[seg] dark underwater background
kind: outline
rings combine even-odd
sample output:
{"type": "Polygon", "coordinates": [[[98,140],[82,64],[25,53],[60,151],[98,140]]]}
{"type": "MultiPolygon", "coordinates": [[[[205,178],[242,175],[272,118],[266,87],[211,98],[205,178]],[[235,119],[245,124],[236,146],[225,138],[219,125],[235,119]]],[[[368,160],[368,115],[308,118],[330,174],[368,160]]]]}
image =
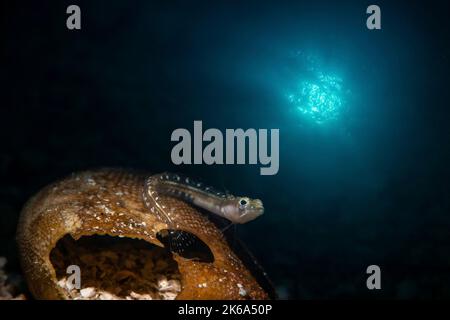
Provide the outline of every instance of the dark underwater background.
{"type": "Polygon", "coordinates": [[[263,199],[265,215],[235,230],[267,271],[281,298],[298,299],[359,298],[450,298],[450,121],[448,80],[450,59],[448,12],[443,2],[421,1],[375,1],[382,11],[382,30],[370,31],[366,28],[366,9],[373,1],[300,1],[158,1],[2,1],[2,24],[0,130],[0,256],[7,256],[10,270],[19,271],[14,236],[19,212],[27,199],[45,185],[74,171],[107,166],[133,168],[155,172],[172,171],[200,178],[205,182],[233,193],[263,199]],[[185,127],[192,132],[194,120],[202,120],[204,128],[280,128],[280,169],[276,176],[260,176],[259,165],[173,165],[170,158],[172,130],[185,127]],[[336,119],[319,124],[299,113],[287,99],[287,95],[312,67],[321,72],[336,74],[342,79],[344,106],[336,119]],[[77,3],[82,9],[82,30],[73,32],[66,29],[66,6],[77,3]],[[366,267],[379,264],[382,274],[382,289],[369,291],[366,286],[366,267]]]}

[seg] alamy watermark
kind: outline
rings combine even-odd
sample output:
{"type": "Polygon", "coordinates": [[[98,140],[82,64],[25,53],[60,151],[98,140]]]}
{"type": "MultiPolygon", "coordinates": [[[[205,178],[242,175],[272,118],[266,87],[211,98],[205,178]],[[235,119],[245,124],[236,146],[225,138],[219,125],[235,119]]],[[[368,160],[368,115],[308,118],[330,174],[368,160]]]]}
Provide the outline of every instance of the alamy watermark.
{"type": "Polygon", "coordinates": [[[270,129],[270,146],[269,143],[269,130],[265,129],[248,129],[244,131],[243,129],[225,129],[225,137],[220,129],[210,128],[203,132],[203,126],[202,121],[194,121],[193,138],[189,130],[182,128],[175,129],[171,136],[171,141],[179,142],[173,148],[171,154],[172,162],[177,165],[184,164],[205,164],[209,165],[218,164],[247,164],[248,157],[248,164],[259,164],[263,166],[260,169],[260,175],[274,175],[278,173],[279,169],[279,129],[270,129]],[[203,146],[204,141],[209,143],[207,145],[203,146]]]}
{"type": "MultiPolygon", "coordinates": [[[[66,10],[66,13],[69,15],[66,20],[66,27],[70,30],[81,30],[81,8],[77,5],[69,5],[66,10]]],[[[366,10],[366,14],[369,14],[366,21],[366,27],[370,30],[381,30],[381,8],[377,5],[369,5],[366,10]]]]}
{"type": "Polygon", "coordinates": [[[366,27],[370,30],[380,30],[381,28],[381,10],[379,6],[377,5],[371,5],[367,7],[366,12],[366,13],[371,15],[366,19],[366,27]]]}
{"type": "Polygon", "coordinates": [[[366,284],[366,285],[369,290],[373,290],[375,289],[380,290],[381,288],[381,268],[377,265],[371,265],[367,267],[366,272],[366,273],[370,275],[367,279],[366,284]]]}

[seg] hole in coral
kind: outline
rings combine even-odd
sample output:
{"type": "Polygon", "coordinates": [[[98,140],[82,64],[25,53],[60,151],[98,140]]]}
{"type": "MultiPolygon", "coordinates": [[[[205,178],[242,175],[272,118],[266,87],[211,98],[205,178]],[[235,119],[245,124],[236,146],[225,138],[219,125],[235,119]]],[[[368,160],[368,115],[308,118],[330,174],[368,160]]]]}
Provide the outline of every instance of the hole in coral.
{"type": "Polygon", "coordinates": [[[55,269],[59,286],[66,290],[72,299],[105,300],[124,299],[131,300],[151,300],[155,299],[174,300],[181,290],[180,275],[177,264],[170,253],[166,250],[143,240],[94,235],[82,237],[78,240],[74,240],[71,236],[67,235],[60,239],[50,255],[50,259],[55,269]],[[67,268],[71,265],[76,265],[80,267],[81,279],[81,289],[70,288],[72,283],[71,273],[67,274],[67,268]]]}
{"type": "Polygon", "coordinates": [[[165,229],[160,231],[157,235],[158,240],[163,243],[166,248],[175,253],[186,259],[209,263],[214,262],[214,257],[212,252],[206,243],[205,243],[199,238],[193,234],[182,230],[175,230],[165,229]]]}

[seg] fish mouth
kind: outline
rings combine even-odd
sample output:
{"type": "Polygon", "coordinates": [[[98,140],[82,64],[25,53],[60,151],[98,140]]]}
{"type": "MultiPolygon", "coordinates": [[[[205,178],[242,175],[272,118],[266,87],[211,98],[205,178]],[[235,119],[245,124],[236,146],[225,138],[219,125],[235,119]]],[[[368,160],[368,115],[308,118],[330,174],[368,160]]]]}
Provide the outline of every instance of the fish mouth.
{"type": "Polygon", "coordinates": [[[262,207],[255,207],[251,206],[253,207],[240,217],[243,218],[247,221],[249,221],[253,220],[262,215],[263,215],[264,211],[264,208],[262,207]]]}
{"type": "Polygon", "coordinates": [[[262,207],[260,208],[258,208],[256,213],[258,217],[259,216],[260,216],[264,214],[264,208],[262,207]]]}
{"type": "Polygon", "coordinates": [[[256,210],[260,210],[264,211],[264,207],[262,201],[258,199],[256,199],[252,201],[252,209],[256,210]]]}

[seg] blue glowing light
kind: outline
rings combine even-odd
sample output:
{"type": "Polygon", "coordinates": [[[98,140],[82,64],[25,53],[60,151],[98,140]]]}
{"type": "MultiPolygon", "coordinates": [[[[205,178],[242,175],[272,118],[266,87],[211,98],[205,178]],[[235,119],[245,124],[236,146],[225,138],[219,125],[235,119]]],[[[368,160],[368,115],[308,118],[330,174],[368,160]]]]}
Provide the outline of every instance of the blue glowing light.
{"type": "Polygon", "coordinates": [[[342,79],[336,76],[320,74],[313,80],[309,80],[301,81],[298,87],[294,93],[289,94],[288,99],[301,114],[311,119],[315,122],[319,124],[337,119],[341,113],[344,103],[342,88],[342,79]]]}

